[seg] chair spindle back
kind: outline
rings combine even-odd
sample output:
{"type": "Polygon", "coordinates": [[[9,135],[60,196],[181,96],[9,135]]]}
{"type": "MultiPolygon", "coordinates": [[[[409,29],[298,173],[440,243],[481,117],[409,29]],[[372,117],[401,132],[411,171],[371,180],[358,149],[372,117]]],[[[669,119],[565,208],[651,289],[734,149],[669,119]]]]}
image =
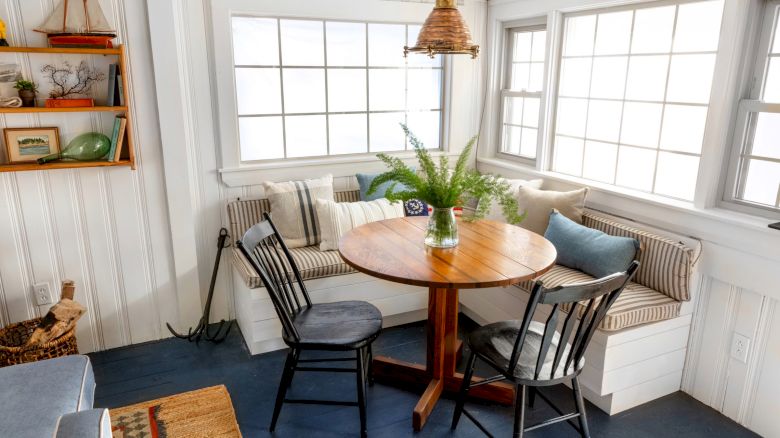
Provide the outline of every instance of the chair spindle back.
{"type": "Polygon", "coordinates": [[[511,374],[517,365],[532,321],[539,304],[547,304],[552,306],[550,314],[545,322],[535,366],[534,379],[554,379],[559,368],[563,363],[563,374],[567,375],[573,373],[584,356],[587,348],[596,330],[608,311],[635,273],[639,266],[639,261],[634,261],[625,272],[613,274],[603,278],[584,283],[560,286],[548,289],[539,280],[534,285],[517,338],[512,351],[507,372],[511,374]],[[549,376],[543,375],[550,351],[554,347],[554,354],[549,371],[549,376]],[[565,313],[561,330],[558,332],[560,313],[565,313]],[[558,333],[557,346],[552,345],[557,331],[558,333]]]}
{"type": "Polygon", "coordinates": [[[312,304],[299,270],[286,244],[268,214],[263,213],[264,220],[248,229],[237,245],[260,277],[269,295],[278,316],[287,335],[299,342],[300,337],[292,322],[295,314],[299,312],[303,307],[311,307],[312,304]],[[303,304],[299,298],[303,297],[303,304]]]}

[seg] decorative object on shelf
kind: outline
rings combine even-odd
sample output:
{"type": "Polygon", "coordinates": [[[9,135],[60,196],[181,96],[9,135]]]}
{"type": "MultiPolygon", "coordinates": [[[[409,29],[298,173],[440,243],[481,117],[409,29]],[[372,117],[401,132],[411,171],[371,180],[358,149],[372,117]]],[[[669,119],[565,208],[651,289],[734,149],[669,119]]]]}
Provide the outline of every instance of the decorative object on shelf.
{"type": "Polygon", "coordinates": [[[19,97],[22,101],[22,107],[35,107],[37,91],[37,85],[35,82],[21,79],[16,81],[14,88],[18,90],[19,97]]]}
{"type": "Polygon", "coordinates": [[[100,133],[90,132],[78,136],[71,141],[66,148],[59,152],[37,159],[38,164],[43,164],[54,161],[65,159],[81,161],[93,161],[98,160],[106,156],[110,149],[111,145],[111,140],[106,136],[100,133]]]}
{"type": "Polygon", "coordinates": [[[69,62],[65,61],[61,66],[57,66],[50,64],[44,65],[41,70],[47,77],[52,86],[50,93],[50,99],[46,99],[46,107],[52,108],[71,107],[90,107],[94,106],[94,99],[90,98],[71,98],[71,96],[87,95],[91,90],[95,83],[105,80],[105,73],[99,72],[89,67],[85,61],[81,61],[75,69],[69,62]]]}
{"type": "Polygon", "coordinates": [[[18,97],[18,93],[15,88],[16,82],[22,78],[20,65],[15,63],[0,63],[0,98],[9,99],[18,97]]]}
{"type": "Polygon", "coordinates": [[[385,197],[391,201],[407,201],[411,199],[418,199],[433,207],[433,213],[430,215],[425,240],[426,245],[441,248],[455,247],[459,242],[454,207],[462,207],[465,202],[474,199],[480,200],[473,214],[463,220],[474,221],[484,217],[494,199],[498,200],[509,223],[518,224],[526,217],[519,214],[517,200],[511,195],[509,183],[492,175],[483,175],[476,171],[467,168],[468,161],[477,139],[476,135],[471,139],[461,153],[454,169],[450,169],[447,155],[442,155],[437,166],[429,152],[406,125],[401,125],[414,148],[423,176],[419,175],[399,158],[380,153],[376,156],[390,169],[374,179],[368,191],[369,196],[385,182],[394,181],[385,193],[385,197]],[[407,190],[395,191],[397,184],[404,184],[407,190]]]}
{"type": "Polygon", "coordinates": [[[473,43],[469,28],[457,8],[457,0],[437,0],[434,9],[425,22],[419,34],[415,47],[404,46],[404,54],[405,58],[410,53],[417,53],[426,54],[432,58],[438,54],[469,54],[474,60],[479,55],[479,46],[473,43]]]}
{"type": "Polygon", "coordinates": [[[113,48],[112,39],[116,37],[116,31],[108,22],[98,0],[62,0],[43,24],[34,30],[48,35],[49,46],[67,48],[113,48]]]}
{"type": "Polygon", "coordinates": [[[213,335],[209,331],[208,327],[210,316],[210,311],[221,258],[222,250],[230,246],[227,242],[229,235],[227,229],[221,228],[219,233],[217,245],[217,252],[206,302],[202,316],[198,324],[194,329],[190,328],[187,335],[179,334],[173,329],[169,323],[166,324],[171,333],[178,338],[187,340],[190,342],[195,341],[197,344],[205,334],[205,340],[215,343],[220,343],[225,340],[232,326],[232,320],[228,323],[227,328],[220,337],[220,333],[225,325],[227,321],[221,320],[213,335]]]}
{"type": "Polygon", "coordinates": [[[7,30],[5,22],[2,20],[0,20],[0,46],[8,47],[9,45],[7,41],[7,30]]]}
{"type": "Polygon", "coordinates": [[[50,127],[48,128],[8,128],[4,129],[4,134],[7,152],[7,157],[10,164],[30,163],[49,155],[58,153],[60,149],[59,132],[57,127],[50,127]]]}

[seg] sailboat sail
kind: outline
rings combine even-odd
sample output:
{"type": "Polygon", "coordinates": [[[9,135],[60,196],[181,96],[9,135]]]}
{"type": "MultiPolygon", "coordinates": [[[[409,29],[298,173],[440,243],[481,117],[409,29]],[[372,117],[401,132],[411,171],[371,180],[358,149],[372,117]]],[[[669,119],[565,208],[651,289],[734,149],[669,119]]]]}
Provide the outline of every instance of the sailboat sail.
{"type": "Polygon", "coordinates": [[[35,29],[35,31],[50,34],[115,34],[115,30],[109,24],[101,8],[98,0],[63,0],[42,25],[35,29]]]}

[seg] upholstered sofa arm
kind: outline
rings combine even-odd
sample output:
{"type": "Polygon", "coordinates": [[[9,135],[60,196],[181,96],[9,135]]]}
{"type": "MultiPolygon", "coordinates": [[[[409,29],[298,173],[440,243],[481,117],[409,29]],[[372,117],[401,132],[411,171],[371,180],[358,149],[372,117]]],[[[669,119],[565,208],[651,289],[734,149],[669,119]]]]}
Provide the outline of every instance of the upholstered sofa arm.
{"type": "Polygon", "coordinates": [[[107,409],[93,409],[64,415],[60,419],[54,435],[55,438],[111,438],[112,434],[110,417],[107,409]]]}
{"type": "Polygon", "coordinates": [[[639,259],[641,265],[635,276],[634,281],[639,284],[658,291],[671,298],[678,301],[690,301],[690,282],[693,263],[693,250],[682,243],[606,218],[588,210],[583,216],[583,224],[588,227],[596,229],[611,235],[635,238],[641,243],[641,249],[639,259]]]}

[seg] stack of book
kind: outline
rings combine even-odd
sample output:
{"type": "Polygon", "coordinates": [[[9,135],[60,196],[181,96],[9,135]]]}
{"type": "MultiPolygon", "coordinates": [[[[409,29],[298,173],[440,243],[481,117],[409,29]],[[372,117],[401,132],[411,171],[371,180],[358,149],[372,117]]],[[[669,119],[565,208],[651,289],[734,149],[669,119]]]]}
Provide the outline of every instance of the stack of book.
{"type": "Polygon", "coordinates": [[[122,154],[126,136],[126,132],[127,120],[125,116],[117,116],[115,120],[113,132],[111,139],[111,147],[106,157],[107,161],[112,162],[120,161],[122,154]]]}

